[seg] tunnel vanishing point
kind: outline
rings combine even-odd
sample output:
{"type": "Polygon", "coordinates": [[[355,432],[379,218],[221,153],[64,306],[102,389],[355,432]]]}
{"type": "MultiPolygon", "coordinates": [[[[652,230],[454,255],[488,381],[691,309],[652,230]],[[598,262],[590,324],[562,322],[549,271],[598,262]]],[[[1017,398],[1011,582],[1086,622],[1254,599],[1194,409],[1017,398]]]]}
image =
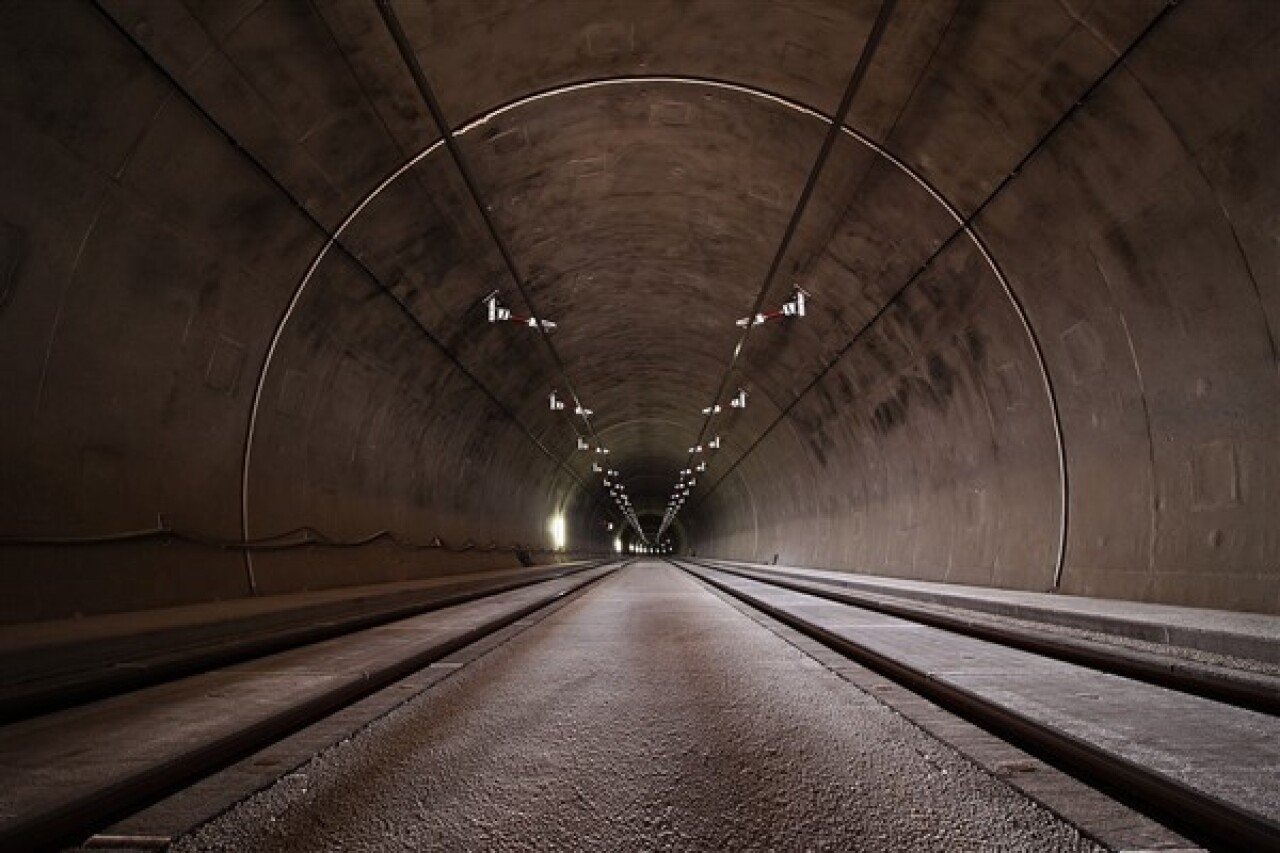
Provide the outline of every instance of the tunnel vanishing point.
{"type": "Polygon", "coordinates": [[[666,2],[418,2],[414,0],[29,0],[0,4],[0,396],[0,622],[32,621],[435,576],[648,548],[961,584],[1268,613],[1280,612],[1280,157],[1280,7],[1268,0],[666,2]]]}

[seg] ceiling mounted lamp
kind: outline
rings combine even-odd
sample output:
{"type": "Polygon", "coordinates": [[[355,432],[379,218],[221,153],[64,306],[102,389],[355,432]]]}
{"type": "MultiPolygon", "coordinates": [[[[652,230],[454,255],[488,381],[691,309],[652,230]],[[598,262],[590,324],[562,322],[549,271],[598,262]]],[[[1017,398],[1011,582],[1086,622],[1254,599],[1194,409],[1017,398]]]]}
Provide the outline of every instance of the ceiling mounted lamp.
{"type": "Polygon", "coordinates": [[[700,462],[696,469],[699,472],[705,472],[707,469],[707,463],[704,461],[700,462]]]}
{"type": "Polygon", "coordinates": [[[549,395],[549,408],[553,411],[559,411],[565,409],[565,403],[558,398],[556,390],[553,389],[549,395]]]}
{"type": "Polygon", "coordinates": [[[580,405],[575,405],[575,414],[585,418],[590,416],[593,414],[593,410],[588,409],[580,405]]]}
{"type": "Polygon", "coordinates": [[[763,324],[768,321],[785,317],[805,317],[807,292],[795,284],[795,291],[792,299],[776,309],[756,314],[752,317],[742,318],[736,321],[736,325],[741,328],[763,324]]]}
{"type": "Polygon", "coordinates": [[[577,444],[576,446],[577,450],[585,450],[590,449],[589,443],[583,438],[580,435],[577,439],[577,444]]]}
{"type": "Polygon", "coordinates": [[[498,291],[495,290],[485,297],[483,301],[487,308],[488,322],[493,323],[511,320],[512,316],[511,311],[507,308],[501,305],[498,300],[498,291]]]}
{"type": "Polygon", "coordinates": [[[483,300],[487,308],[487,315],[489,323],[510,322],[536,329],[540,328],[546,331],[556,328],[557,324],[549,320],[541,320],[531,316],[525,316],[513,313],[510,309],[502,305],[498,299],[498,291],[494,290],[483,300]]]}
{"type": "Polygon", "coordinates": [[[730,402],[731,407],[739,409],[745,409],[747,404],[747,399],[748,393],[745,389],[739,388],[738,392],[730,402]]]}
{"type": "Polygon", "coordinates": [[[717,435],[709,441],[707,445],[710,449],[719,450],[721,447],[721,439],[719,435],[717,435]]]}
{"type": "Polygon", "coordinates": [[[712,405],[714,406],[707,407],[702,410],[702,415],[708,415],[717,414],[721,412],[723,408],[718,404],[712,405]]]}

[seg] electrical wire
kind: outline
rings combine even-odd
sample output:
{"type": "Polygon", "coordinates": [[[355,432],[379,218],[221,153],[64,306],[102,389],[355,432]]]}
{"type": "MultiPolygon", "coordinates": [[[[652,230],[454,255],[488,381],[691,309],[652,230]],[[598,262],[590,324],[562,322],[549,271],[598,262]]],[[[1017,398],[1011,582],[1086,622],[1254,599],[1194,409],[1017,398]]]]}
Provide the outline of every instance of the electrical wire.
{"type": "Polygon", "coordinates": [[[368,535],[351,539],[336,539],[308,525],[303,525],[281,533],[249,540],[223,538],[171,527],[161,518],[154,528],[81,536],[59,537],[37,537],[13,535],[0,535],[0,547],[81,547],[158,540],[166,543],[176,541],[219,550],[238,551],[275,551],[314,547],[337,548],[360,548],[384,541],[397,548],[408,550],[438,550],[447,553],[479,552],[484,553],[504,552],[536,554],[549,553],[558,549],[533,547],[522,543],[500,544],[494,541],[482,545],[469,538],[456,547],[435,536],[426,543],[403,539],[390,530],[382,529],[368,535]]]}

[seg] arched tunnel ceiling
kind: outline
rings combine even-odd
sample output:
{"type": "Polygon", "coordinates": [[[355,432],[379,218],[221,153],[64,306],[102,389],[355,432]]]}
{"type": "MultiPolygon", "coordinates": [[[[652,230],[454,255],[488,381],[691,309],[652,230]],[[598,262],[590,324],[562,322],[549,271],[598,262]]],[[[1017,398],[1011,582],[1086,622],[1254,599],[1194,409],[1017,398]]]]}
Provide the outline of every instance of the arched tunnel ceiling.
{"type": "MultiPolygon", "coordinates": [[[[674,480],[740,336],[732,322],[749,310],[827,129],[821,110],[832,111],[869,29],[878,3],[779,10],[778,21],[763,15],[741,38],[706,39],[704,32],[743,30],[725,5],[676,27],[679,11],[571,4],[554,10],[525,5],[503,12],[409,4],[395,10],[479,180],[480,196],[522,270],[538,311],[560,324],[552,341],[583,401],[595,411],[595,430],[609,433],[614,463],[628,474],[659,468],[674,480]],[[455,59],[472,34],[481,40],[486,61],[455,59]],[[636,49],[636,16],[652,29],[649,49],[636,49]],[[530,40],[528,33],[550,28],[557,35],[530,40]],[[760,62],[777,49],[782,62],[760,62]]],[[[739,435],[759,435],[854,335],[883,302],[957,227],[951,215],[904,169],[850,139],[843,139],[775,290],[780,300],[801,279],[817,303],[814,319],[797,329],[762,331],[742,366],[741,381],[757,404],[723,425],[739,435]],[[837,230],[844,239],[876,247],[857,259],[877,265],[820,288],[810,267],[837,230]]],[[[429,220],[408,212],[423,205],[408,185],[399,209],[376,199],[342,235],[366,261],[376,257],[381,280],[406,283],[416,276],[451,277],[449,324],[463,327],[459,353],[535,432],[554,434],[558,415],[543,407],[541,391],[563,384],[530,335],[515,337],[503,327],[480,331],[457,319],[496,285],[504,299],[525,308],[489,246],[490,269],[459,276],[458,247],[473,251],[487,241],[455,180],[452,205],[429,220]],[[527,348],[527,373],[515,373],[498,349],[527,348]],[[504,376],[489,378],[485,362],[499,366],[504,376]]],[[[907,80],[856,103],[851,126],[887,126],[886,137],[911,135],[901,116],[913,92],[948,87],[955,69],[910,63],[911,51],[935,41],[963,10],[909,9],[898,40],[887,39],[878,56],[903,62],[907,80]]],[[[1070,89],[1060,83],[1059,102],[1000,127],[1011,144],[991,152],[988,140],[961,133],[955,139],[975,152],[946,189],[958,193],[966,182],[992,187],[1063,108],[1070,89]]],[[[1100,74],[1113,57],[1081,47],[1081,86],[1100,74]]],[[[1057,20],[1041,21],[1046,38],[1062,38],[1082,26],[1061,9],[1057,20]]],[[[934,146],[951,142],[931,111],[917,110],[934,146]]],[[[992,84],[1009,64],[1034,61],[1032,53],[986,62],[992,84]]],[[[1149,11],[1120,24],[1122,44],[1151,17],[1149,11]]],[[[449,183],[449,176],[434,174],[420,182],[431,190],[449,183]]],[[[447,163],[449,152],[437,147],[431,156],[447,163]]]]}
{"type": "Polygon", "coordinates": [[[409,540],[538,541],[549,509],[564,509],[584,547],[608,547],[604,518],[621,521],[578,438],[602,441],[638,509],[661,512],[698,436],[723,438],[684,511],[691,544],[724,556],[769,557],[911,576],[1267,609],[1280,606],[1268,509],[1278,483],[1274,189],[1276,15],[1262,2],[921,2],[892,6],[882,38],[868,42],[881,2],[438,2],[64,0],[6,8],[4,108],[10,134],[10,227],[49,283],[29,307],[16,302],[0,319],[30,330],[12,337],[11,410],[29,413],[6,436],[15,532],[51,536],[135,529],[158,512],[211,536],[253,539],[304,525],[341,539],[389,529],[409,540]],[[870,61],[793,237],[782,240],[862,52],[870,61]],[[796,285],[809,295],[807,316],[753,327],[737,360],[738,318],[789,299],[796,285]],[[534,328],[487,323],[483,299],[492,292],[515,312],[556,321],[545,342],[534,328]],[[703,418],[720,385],[749,392],[749,406],[703,418]],[[589,422],[546,404],[571,392],[594,412],[589,422]],[[445,146],[419,82],[437,98],[457,150],[445,146]],[[234,399],[226,409],[204,399],[209,387],[234,399]],[[761,293],[779,246],[782,265],[761,293]]]}

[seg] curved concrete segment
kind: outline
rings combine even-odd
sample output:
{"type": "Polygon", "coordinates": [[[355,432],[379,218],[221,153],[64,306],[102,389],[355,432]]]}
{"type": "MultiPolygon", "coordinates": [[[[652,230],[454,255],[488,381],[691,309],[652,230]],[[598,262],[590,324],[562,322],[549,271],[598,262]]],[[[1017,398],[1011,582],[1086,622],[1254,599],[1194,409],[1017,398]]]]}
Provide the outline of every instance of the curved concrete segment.
{"type": "Polygon", "coordinates": [[[1266,0],[1118,4],[935,2],[891,6],[882,39],[868,43],[881,3],[737,4],[547,0],[527,4],[22,0],[0,8],[0,361],[5,365],[0,424],[0,620],[17,621],[552,562],[635,543],[620,495],[652,538],[682,469],[703,464],[670,533],[702,557],[771,561],[906,578],[1280,613],[1280,390],[1277,240],[1280,15],[1266,0]],[[870,61],[790,241],[781,241],[864,45],[870,61]],[[754,305],[779,311],[799,286],[806,312],[739,329],[754,305]],[[489,319],[485,298],[492,293],[514,316],[555,322],[552,332],[489,319]],[[435,96],[448,128],[435,123],[424,93],[435,96]]]}

